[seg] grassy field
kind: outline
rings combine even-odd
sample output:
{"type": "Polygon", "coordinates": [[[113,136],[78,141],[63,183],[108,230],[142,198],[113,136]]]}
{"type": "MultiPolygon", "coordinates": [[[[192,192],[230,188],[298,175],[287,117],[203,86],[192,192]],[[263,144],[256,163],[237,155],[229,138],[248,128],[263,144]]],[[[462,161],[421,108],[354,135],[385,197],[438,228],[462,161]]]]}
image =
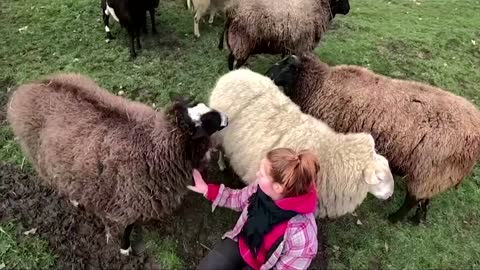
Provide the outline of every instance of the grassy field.
{"type": "MultiPolygon", "coordinates": [[[[136,60],[129,61],[127,34],[116,23],[110,24],[115,40],[106,44],[100,10],[100,1],[75,0],[1,0],[0,5],[0,99],[4,105],[10,89],[16,85],[52,73],[63,71],[81,72],[92,77],[102,86],[114,92],[123,91],[128,98],[161,106],[168,102],[168,90],[196,96],[200,100],[205,100],[209,90],[219,76],[227,71],[226,54],[216,49],[223,20],[218,17],[213,25],[201,24],[201,38],[197,41],[193,36],[193,16],[184,9],[183,0],[162,0],[157,15],[157,27],[160,33],[156,36],[149,35],[143,39],[143,49],[136,60]]],[[[450,90],[480,105],[480,0],[437,0],[433,1],[413,0],[352,0],[350,15],[336,17],[334,27],[316,50],[321,59],[330,64],[356,64],[368,67],[381,74],[421,81],[450,90]]],[[[426,225],[414,226],[407,223],[391,225],[384,218],[400,206],[404,197],[403,182],[398,180],[393,201],[382,203],[370,197],[355,213],[328,224],[329,269],[479,269],[480,262],[480,165],[474,171],[457,190],[452,190],[437,197],[432,201],[426,225]]],[[[49,246],[43,236],[36,234],[24,235],[21,224],[14,220],[0,220],[0,268],[35,269],[55,266],[55,247],[49,246]]],[[[180,252],[181,248],[170,235],[150,233],[146,246],[150,253],[167,269],[185,267],[180,252]]],[[[4,120],[4,115],[0,112],[0,159],[19,166],[28,167],[4,120]]],[[[249,66],[262,73],[278,57],[258,56],[250,59],[249,66]]],[[[221,222],[223,211],[207,214],[221,222]]],[[[214,243],[224,231],[219,231],[215,239],[209,242],[214,243]]],[[[230,223],[221,228],[228,230],[234,223],[230,223]]]]}

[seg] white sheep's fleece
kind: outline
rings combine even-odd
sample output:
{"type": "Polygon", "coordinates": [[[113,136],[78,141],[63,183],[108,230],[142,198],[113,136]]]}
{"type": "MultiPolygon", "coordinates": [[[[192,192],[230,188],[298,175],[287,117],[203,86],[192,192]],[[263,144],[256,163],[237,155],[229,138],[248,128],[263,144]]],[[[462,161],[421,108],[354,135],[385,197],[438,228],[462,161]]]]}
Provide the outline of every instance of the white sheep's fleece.
{"type": "Polygon", "coordinates": [[[316,153],[319,160],[320,170],[317,181],[317,188],[319,199],[317,216],[334,218],[354,211],[356,207],[362,203],[370,188],[365,179],[382,178],[381,182],[391,182],[391,192],[393,192],[393,178],[387,163],[386,167],[379,168],[377,160],[379,156],[374,149],[374,141],[371,135],[365,133],[349,134],[338,134],[321,121],[301,112],[298,106],[282,93],[279,89],[269,78],[245,68],[230,72],[220,77],[210,95],[209,106],[226,113],[229,118],[229,126],[218,133],[223,148],[232,168],[246,184],[254,182],[261,160],[269,150],[280,147],[289,147],[295,150],[310,149],[316,153]]]}

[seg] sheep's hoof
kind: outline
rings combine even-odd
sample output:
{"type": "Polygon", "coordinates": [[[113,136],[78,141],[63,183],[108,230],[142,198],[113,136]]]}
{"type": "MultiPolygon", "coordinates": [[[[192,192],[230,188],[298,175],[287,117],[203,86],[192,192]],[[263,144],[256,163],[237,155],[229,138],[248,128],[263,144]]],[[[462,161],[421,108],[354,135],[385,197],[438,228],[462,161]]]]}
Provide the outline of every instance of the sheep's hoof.
{"type": "Polygon", "coordinates": [[[120,249],[120,253],[125,256],[129,256],[132,251],[131,245],[128,249],[120,249]]]}
{"type": "Polygon", "coordinates": [[[421,224],[423,224],[423,226],[426,222],[426,220],[417,215],[415,215],[409,218],[408,219],[409,222],[414,225],[417,226],[421,224]]]}
{"type": "Polygon", "coordinates": [[[79,206],[79,202],[75,200],[70,200],[70,201],[73,206],[77,208],[79,206]]]}
{"type": "Polygon", "coordinates": [[[396,223],[400,221],[400,219],[397,215],[393,214],[392,214],[388,216],[388,219],[390,223],[396,223]]]}
{"type": "Polygon", "coordinates": [[[408,221],[413,225],[417,226],[421,224],[422,222],[418,217],[414,216],[413,216],[409,218],[408,217],[408,221]]]}

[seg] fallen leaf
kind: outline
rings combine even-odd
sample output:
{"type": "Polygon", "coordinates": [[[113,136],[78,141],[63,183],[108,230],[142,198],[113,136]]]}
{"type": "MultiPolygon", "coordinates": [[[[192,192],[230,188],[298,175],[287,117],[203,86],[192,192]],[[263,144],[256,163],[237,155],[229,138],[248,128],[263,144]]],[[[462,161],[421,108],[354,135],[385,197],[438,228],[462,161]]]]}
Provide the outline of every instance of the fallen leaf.
{"type": "Polygon", "coordinates": [[[357,215],[354,211],[352,214],[352,216],[357,217],[357,215]]]}
{"type": "Polygon", "coordinates": [[[387,242],[384,243],[385,251],[388,252],[389,251],[389,247],[387,243],[387,242]]]}
{"type": "Polygon", "coordinates": [[[476,45],[476,41],[475,40],[471,40],[471,43],[475,46],[476,45]]]}
{"type": "Polygon", "coordinates": [[[5,263],[1,263],[0,266],[0,270],[5,268],[6,267],[5,263]]]}
{"type": "Polygon", "coordinates": [[[26,231],[22,234],[26,235],[35,234],[37,230],[37,228],[33,228],[33,229],[26,231]]]}
{"type": "Polygon", "coordinates": [[[120,96],[124,95],[124,91],[122,90],[121,89],[118,93],[119,97],[120,96]]]}
{"type": "Polygon", "coordinates": [[[363,224],[358,218],[356,224],[359,225],[363,225],[363,224]]]}
{"type": "Polygon", "coordinates": [[[339,246],[335,245],[333,245],[333,249],[336,251],[337,251],[341,248],[339,246]]]}

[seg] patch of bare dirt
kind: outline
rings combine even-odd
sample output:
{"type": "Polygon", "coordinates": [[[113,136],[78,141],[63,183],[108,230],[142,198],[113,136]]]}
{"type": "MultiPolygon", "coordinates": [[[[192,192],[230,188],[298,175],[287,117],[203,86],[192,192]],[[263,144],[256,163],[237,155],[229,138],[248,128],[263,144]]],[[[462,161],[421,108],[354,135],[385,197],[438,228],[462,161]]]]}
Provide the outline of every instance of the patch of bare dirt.
{"type": "Polygon", "coordinates": [[[47,240],[57,256],[57,268],[62,269],[138,269],[153,268],[154,265],[146,253],[127,257],[120,255],[117,245],[106,244],[104,228],[99,220],[87,212],[74,207],[65,199],[60,197],[49,189],[43,186],[34,175],[3,163],[0,167],[0,221],[15,220],[21,223],[25,228],[37,228],[37,233],[47,240]]]}

